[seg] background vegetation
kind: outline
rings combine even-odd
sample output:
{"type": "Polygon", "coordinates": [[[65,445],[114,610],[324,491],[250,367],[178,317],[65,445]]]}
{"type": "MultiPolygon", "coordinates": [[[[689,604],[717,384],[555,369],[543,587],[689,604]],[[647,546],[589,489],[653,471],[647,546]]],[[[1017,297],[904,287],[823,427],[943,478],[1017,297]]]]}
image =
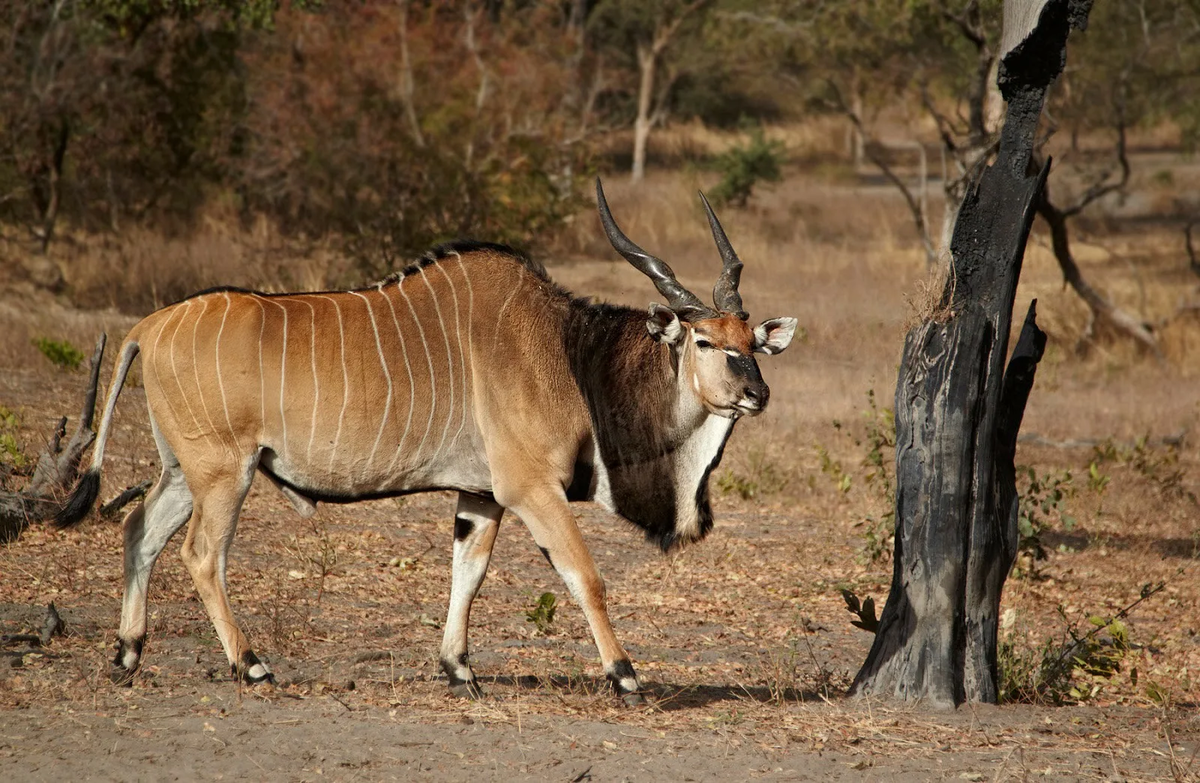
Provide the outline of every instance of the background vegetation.
{"type": "MultiPolygon", "coordinates": [[[[1022,554],[1003,596],[1005,699],[1035,705],[932,722],[839,699],[872,639],[858,627],[876,614],[890,585],[894,491],[891,397],[903,334],[937,291],[941,224],[990,147],[998,116],[989,86],[999,32],[999,1],[618,2],[209,2],[205,0],[0,2],[0,487],[22,487],[63,414],[75,412],[83,377],[69,361],[106,329],[114,342],[147,311],[209,284],[232,284],[276,290],[364,284],[436,241],[464,235],[516,243],[548,261],[555,280],[579,294],[644,307],[652,292],[645,278],[611,253],[588,202],[592,174],[601,173],[621,225],[702,294],[719,264],[695,191],[726,195],[720,215],[746,266],[742,287],[752,317],[799,316],[805,337],[761,366],[773,392],[768,413],[740,423],[713,481],[717,524],[710,540],[665,560],[633,531],[585,504],[576,511],[606,581],[615,625],[663,704],[646,715],[616,712],[582,617],[519,525],[505,526],[472,626],[473,659],[497,698],[466,706],[446,701],[435,658],[450,576],[451,498],[441,493],[327,509],[303,525],[269,484],[253,487],[230,559],[235,608],[282,676],[272,710],[294,709],[293,736],[327,740],[322,704],[375,716],[399,708],[414,724],[505,723],[524,733],[516,748],[579,732],[583,714],[625,729],[663,731],[691,763],[698,747],[782,754],[840,753],[835,773],[917,759],[921,776],[1150,778],[1194,774],[1200,661],[1200,537],[1195,432],[1200,416],[1200,266],[1184,232],[1200,213],[1197,119],[1198,4],[1193,0],[1101,0],[1086,34],[1076,37],[1044,123],[1054,205],[1070,229],[1070,257],[1081,280],[1153,338],[1150,344],[1120,337],[1065,278],[1053,231],[1039,218],[1030,241],[1018,301],[1038,298],[1039,321],[1051,336],[1019,443],[1022,554]],[[642,179],[632,178],[639,117],[645,137],[642,179]],[[1044,705],[1088,704],[1067,713],[1044,705]]],[[[6,593],[0,631],[26,632],[52,595],[72,632],[0,679],[0,700],[22,725],[37,709],[61,723],[44,738],[78,737],[76,718],[142,703],[153,742],[187,743],[188,734],[151,725],[167,704],[223,728],[216,702],[234,699],[219,646],[178,556],[165,554],[152,582],[154,667],[132,691],[110,688],[104,677],[119,606],[121,533],[105,519],[67,537],[37,525],[0,553],[6,593]]],[[[105,498],[158,473],[136,365],[116,416],[105,473],[105,498]]],[[[52,756],[129,763],[93,722],[94,754],[56,748],[52,756]]],[[[242,716],[261,725],[254,696],[242,716]]]]}
{"type": "MultiPolygon", "coordinates": [[[[94,285],[57,256],[50,265],[29,257],[49,252],[56,240],[118,243],[179,240],[218,225],[226,236],[271,233],[291,258],[336,257],[304,270],[262,262],[249,265],[239,282],[266,286],[343,285],[382,273],[439,240],[469,235],[543,250],[585,204],[586,182],[595,171],[631,166],[640,180],[646,161],[679,162],[659,139],[665,127],[702,127],[734,130],[715,147],[693,140],[680,154],[723,173],[717,194],[744,206],[756,182],[780,175],[780,164],[870,160],[889,170],[940,153],[948,207],[953,208],[969,169],[988,152],[1001,110],[991,85],[1000,25],[1000,0],[850,0],[841,3],[728,0],[507,0],[236,2],[229,0],[1,0],[0,25],[0,226],[28,277],[88,304],[113,304],[137,312],[186,293],[205,273],[158,270],[149,300],[144,286],[94,285]],[[820,124],[821,117],[838,117],[846,145],[768,145],[753,127],[820,124]]],[[[1068,71],[1055,89],[1046,129],[1070,140],[1067,158],[1078,171],[1068,191],[1114,183],[1128,131],[1160,131],[1154,142],[1192,150],[1200,132],[1200,13],[1194,0],[1112,0],[1096,6],[1089,34],[1073,39],[1068,71]]],[[[927,201],[909,195],[931,261],[939,245],[927,201]]],[[[1186,223],[1194,206],[1180,204],[1166,215],[1186,223]]],[[[143,264],[125,254],[121,266],[144,274],[143,264]]]]}

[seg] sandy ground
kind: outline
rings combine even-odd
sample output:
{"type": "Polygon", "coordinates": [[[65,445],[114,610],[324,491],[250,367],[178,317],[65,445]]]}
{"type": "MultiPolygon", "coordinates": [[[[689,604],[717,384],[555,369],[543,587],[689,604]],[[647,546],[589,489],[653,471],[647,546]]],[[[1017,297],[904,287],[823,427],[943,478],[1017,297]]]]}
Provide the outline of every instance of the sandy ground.
{"type": "MultiPolygon", "coordinates": [[[[1080,313],[1035,236],[1020,297],[1038,296],[1052,342],[1027,413],[1020,459],[1041,475],[1072,475],[1066,511],[1047,514],[1047,560],[1007,583],[1004,606],[1012,620],[1004,636],[1024,658],[1136,600],[1144,584],[1167,584],[1126,618],[1131,640],[1114,675],[1075,678],[1085,693],[1065,707],[1039,702],[938,712],[845,698],[872,637],[850,626],[841,589],[884,601],[892,564],[865,556],[865,532],[885,506],[863,463],[868,388],[886,407],[922,261],[913,253],[835,243],[761,266],[766,238],[739,243],[747,268],[743,291],[755,317],[798,314],[809,338],[761,365],[774,393],[768,414],[738,426],[713,490],[717,529],[700,545],[664,558],[626,524],[587,504],[578,506],[582,528],[608,585],[610,617],[654,698],[646,708],[625,709],[604,684],[586,623],[515,517],[507,517],[471,625],[472,660],[488,694],[477,703],[452,699],[435,665],[449,585],[453,497],[443,493],[323,509],[312,521],[299,520],[272,487],[257,482],[245,507],[229,568],[233,610],[279,678],[276,686],[238,687],[173,545],[165,551],[151,585],[151,628],[145,665],[131,688],[115,687],[106,678],[120,604],[120,521],[94,518],[70,534],[35,526],[0,552],[0,634],[35,632],[50,600],[63,615],[68,632],[43,649],[4,645],[0,659],[0,779],[531,780],[1190,780],[1200,772],[1196,674],[1200,670],[1196,418],[1194,322],[1164,330],[1174,354],[1167,366],[1113,347],[1080,360],[1070,348],[1080,313]],[[560,611],[544,632],[525,616],[546,591],[558,594],[560,611]],[[1183,433],[1183,449],[1167,448],[1160,438],[1183,433]],[[1111,482],[1088,481],[1091,465],[1111,482]],[[1110,459],[1094,450],[1112,439],[1110,459]]],[[[116,338],[137,319],[111,311],[78,312],[56,300],[13,289],[0,298],[0,403],[19,417],[18,443],[36,455],[61,414],[76,415],[84,376],[52,368],[28,344],[41,333],[88,347],[102,328],[116,338]]],[[[135,382],[121,399],[105,469],[104,499],[158,471],[141,392],[135,382]]],[[[621,263],[582,260],[553,268],[553,276],[577,292],[644,306],[649,286],[621,263]]],[[[701,260],[673,260],[683,280],[700,288],[717,259],[708,245],[701,260]]],[[[1082,243],[1086,271],[1109,280],[1127,265],[1082,243]]],[[[626,229],[639,237],[655,230],[653,209],[626,229]]]]}

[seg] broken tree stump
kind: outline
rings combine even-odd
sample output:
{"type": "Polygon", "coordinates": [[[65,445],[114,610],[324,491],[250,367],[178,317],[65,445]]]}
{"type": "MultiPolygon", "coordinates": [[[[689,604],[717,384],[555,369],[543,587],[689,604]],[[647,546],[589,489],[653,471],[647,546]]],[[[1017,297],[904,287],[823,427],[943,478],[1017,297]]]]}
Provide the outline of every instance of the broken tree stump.
{"type": "Polygon", "coordinates": [[[106,342],[106,335],[101,333],[91,357],[89,379],[77,425],[70,439],[64,444],[68,419],[62,418],[49,445],[40,455],[30,481],[24,489],[16,492],[0,492],[0,544],[16,540],[30,523],[50,518],[62,507],[62,501],[68,494],[78,478],[78,469],[83,455],[95,438],[92,429],[101,363],[106,342]]]}
{"type": "Polygon", "coordinates": [[[1092,0],[1011,0],[1006,3],[998,85],[1009,106],[996,158],[967,196],[956,220],[951,245],[951,270],[937,310],[907,334],[896,392],[896,523],[893,579],[873,645],[851,688],[851,694],[953,706],[968,702],[996,702],[999,694],[997,652],[1000,596],[1017,550],[1017,503],[1014,460],[1017,434],[1045,341],[1031,304],[1017,347],[1005,369],[1014,300],[1028,234],[1050,165],[1030,171],[1035,136],[1047,88],[1063,69],[1068,30],[1084,27],[1092,0]]]}

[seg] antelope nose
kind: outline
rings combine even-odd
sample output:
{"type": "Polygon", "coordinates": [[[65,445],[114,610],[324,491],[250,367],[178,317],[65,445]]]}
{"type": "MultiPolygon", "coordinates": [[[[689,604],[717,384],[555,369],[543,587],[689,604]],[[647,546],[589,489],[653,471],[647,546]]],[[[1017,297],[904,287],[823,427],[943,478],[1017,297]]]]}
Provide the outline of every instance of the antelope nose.
{"type": "Polygon", "coordinates": [[[766,407],[770,394],[769,387],[764,385],[756,387],[747,387],[744,392],[744,398],[749,402],[753,404],[760,410],[766,407]]]}

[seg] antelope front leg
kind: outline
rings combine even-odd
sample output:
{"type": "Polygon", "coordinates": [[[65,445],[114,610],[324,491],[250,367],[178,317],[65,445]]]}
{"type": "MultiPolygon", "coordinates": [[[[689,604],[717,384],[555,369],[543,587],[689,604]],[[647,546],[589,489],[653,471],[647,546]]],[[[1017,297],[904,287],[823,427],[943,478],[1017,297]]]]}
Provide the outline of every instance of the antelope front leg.
{"type": "Polygon", "coordinates": [[[504,508],[492,499],[460,492],[455,518],[451,594],[440,654],[441,667],[448,677],[450,690],[454,695],[465,698],[478,698],[483,695],[469,662],[467,636],[471,605],[485,577],[504,508]]]}
{"type": "Polygon", "coordinates": [[[563,580],[572,596],[584,611],[599,651],[605,674],[628,706],[635,706],[645,702],[639,682],[628,655],[615,636],[606,608],[606,592],[604,582],[591,556],[564,495],[560,490],[541,492],[525,498],[510,507],[525,522],[537,545],[563,580]]]}

